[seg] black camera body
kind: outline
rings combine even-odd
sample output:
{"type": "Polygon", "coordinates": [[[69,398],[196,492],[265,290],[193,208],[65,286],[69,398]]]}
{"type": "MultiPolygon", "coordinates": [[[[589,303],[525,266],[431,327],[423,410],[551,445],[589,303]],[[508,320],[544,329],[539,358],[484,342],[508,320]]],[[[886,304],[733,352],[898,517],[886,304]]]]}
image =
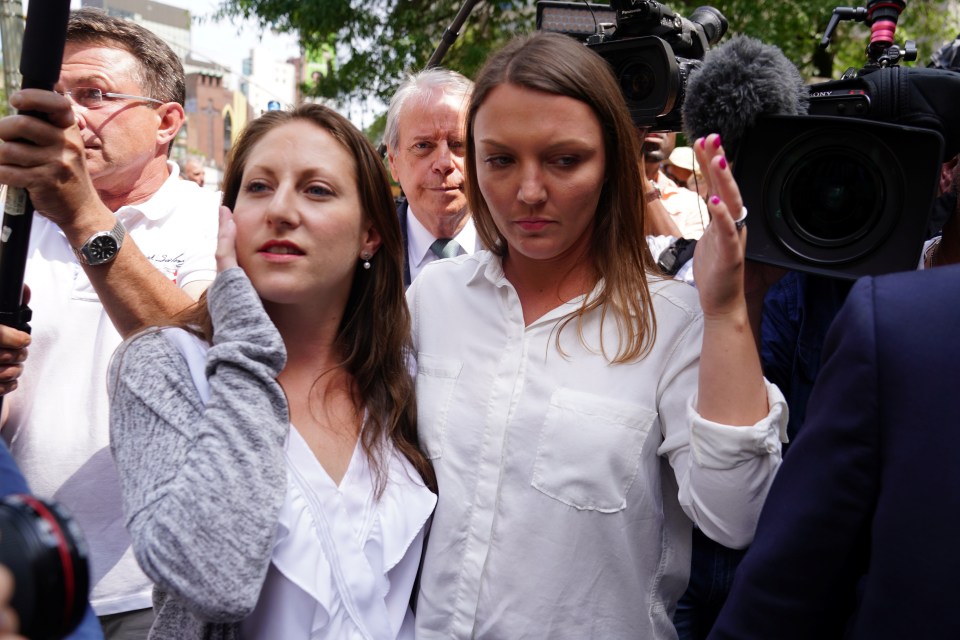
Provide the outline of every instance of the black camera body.
{"type": "Polygon", "coordinates": [[[854,279],[861,276],[916,269],[936,189],[943,140],[935,131],[838,117],[772,116],[761,119],[746,136],[734,167],[745,205],[751,213],[746,255],[752,260],[817,274],[854,279]],[[767,149],[778,149],[773,154],[751,150],[753,137],[767,149]]]}
{"type": "Polygon", "coordinates": [[[821,47],[828,47],[833,30],[842,19],[866,22],[872,31],[864,68],[848,70],[841,79],[808,86],[808,116],[760,115],[745,133],[734,154],[734,172],[750,214],[747,258],[796,270],[844,278],[917,269],[923,244],[934,226],[931,222],[942,162],[960,153],[960,122],[955,109],[960,100],[960,74],[948,70],[900,67],[898,63],[916,59],[916,46],[908,41],[903,48],[894,43],[897,20],[906,5],[905,0],[868,0],[865,7],[836,7],[821,41],[821,47]]]}
{"type": "Polygon", "coordinates": [[[727,28],[727,21],[719,11],[711,7],[700,7],[688,18],[683,18],[656,0],[611,0],[610,6],[547,0],[537,2],[537,29],[562,32],[582,40],[609,63],[618,81],[634,122],[640,128],[655,131],[682,131],[681,111],[690,72],[699,66],[707,50],[723,36],[727,28]]]}
{"type": "Polygon", "coordinates": [[[817,274],[849,279],[917,268],[937,190],[941,162],[960,152],[960,120],[953,114],[960,98],[960,74],[948,71],[894,66],[872,70],[853,78],[811,85],[809,116],[762,116],[745,134],[735,156],[734,172],[750,215],[747,257],[753,260],[817,274]]]}

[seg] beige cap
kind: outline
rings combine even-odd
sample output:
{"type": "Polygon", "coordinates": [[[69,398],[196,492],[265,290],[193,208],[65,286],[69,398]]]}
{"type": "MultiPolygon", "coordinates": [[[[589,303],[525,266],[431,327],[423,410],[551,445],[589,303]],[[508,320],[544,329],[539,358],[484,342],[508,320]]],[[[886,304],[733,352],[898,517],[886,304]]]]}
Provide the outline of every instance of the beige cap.
{"type": "Polygon", "coordinates": [[[700,173],[699,165],[696,160],[693,148],[689,146],[681,146],[675,148],[668,158],[668,163],[679,168],[700,173]]]}

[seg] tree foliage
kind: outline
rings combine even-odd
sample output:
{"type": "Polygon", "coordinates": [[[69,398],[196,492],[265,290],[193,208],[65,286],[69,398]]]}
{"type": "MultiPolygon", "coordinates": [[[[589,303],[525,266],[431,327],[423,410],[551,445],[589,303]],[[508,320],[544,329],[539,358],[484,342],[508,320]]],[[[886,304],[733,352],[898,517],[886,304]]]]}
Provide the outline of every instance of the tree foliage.
{"type": "MultiPolygon", "coordinates": [[[[253,19],[263,28],[298,34],[305,51],[333,50],[334,64],[305,87],[308,94],[331,99],[340,105],[373,97],[386,103],[405,72],[423,67],[440,42],[444,30],[451,25],[461,5],[456,0],[222,0],[219,17],[253,19]]],[[[864,24],[842,22],[826,52],[817,47],[831,14],[840,0],[714,0],[711,4],[727,17],[730,27],[728,33],[744,33],[779,46],[807,78],[836,77],[848,67],[863,67],[869,32],[864,24]]],[[[491,0],[476,4],[441,64],[473,77],[487,55],[515,34],[534,30],[535,4],[532,0],[491,0]]],[[[917,64],[924,64],[942,43],[957,36],[956,2],[945,0],[910,0],[898,26],[897,39],[900,44],[908,37],[916,40],[921,54],[917,64]]],[[[705,0],[671,0],[665,4],[682,15],[688,15],[705,0]]]]}
{"type": "MultiPolygon", "coordinates": [[[[869,28],[863,23],[841,22],[834,34],[830,45],[825,51],[820,49],[819,43],[836,6],[865,6],[866,2],[841,2],[835,0],[716,0],[712,4],[727,17],[729,24],[728,34],[743,33],[780,47],[806,78],[834,78],[850,67],[861,68],[866,62],[866,47],[869,41],[869,28]]],[[[916,64],[925,65],[930,55],[946,41],[951,40],[957,35],[956,13],[949,8],[956,3],[943,0],[908,0],[906,8],[899,19],[896,40],[902,46],[906,39],[915,39],[920,53],[916,64]]],[[[685,15],[702,3],[695,0],[673,1],[672,8],[685,15]]]]}
{"type": "MultiPolygon", "coordinates": [[[[218,17],[252,19],[264,28],[297,34],[305,51],[313,51],[332,43],[336,59],[330,70],[306,87],[309,94],[343,103],[374,97],[386,103],[405,72],[423,67],[440,42],[443,32],[453,22],[461,3],[451,0],[226,0],[220,5],[218,17]]],[[[519,0],[505,0],[498,2],[480,2],[473,10],[460,31],[459,37],[443,59],[442,64],[472,76],[488,54],[518,32],[532,29],[534,4],[519,0]]]]}

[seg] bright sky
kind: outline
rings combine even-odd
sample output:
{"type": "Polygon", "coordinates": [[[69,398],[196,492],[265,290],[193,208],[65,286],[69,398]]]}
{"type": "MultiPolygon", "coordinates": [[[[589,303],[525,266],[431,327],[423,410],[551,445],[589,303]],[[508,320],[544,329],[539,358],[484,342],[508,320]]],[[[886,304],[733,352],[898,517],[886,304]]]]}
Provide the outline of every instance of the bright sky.
{"type": "MultiPolygon", "coordinates": [[[[236,73],[242,72],[242,59],[249,57],[250,49],[262,43],[273,49],[277,58],[282,60],[299,54],[296,38],[289,35],[280,35],[269,32],[262,34],[256,24],[235,24],[226,22],[216,23],[204,18],[212,14],[218,5],[218,0],[156,0],[169,5],[189,9],[193,18],[191,37],[195,56],[200,59],[214,61],[236,73]]],[[[71,8],[80,8],[81,0],[71,0],[71,8]]],[[[24,11],[28,8],[29,0],[23,0],[24,11]]]]}
{"type": "Polygon", "coordinates": [[[253,23],[212,22],[209,18],[219,4],[218,0],[161,0],[166,4],[189,9],[193,18],[191,36],[195,57],[216,62],[236,73],[242,72],[242,59],[249,57],[250,49],[262,43],[273,50],[276,59],[283,60],[300,54],[296,38],[291,35],[281,35],[270,32],[261,33],[259,28],[253,23]]]}
{"type": "MultiPolygon", "coordinates": [[[[219,0],[156,0],[169,5],[188,9],[193,19],[191,34],[193,53],[198,59],[213,61],[227,68],[235,74],[242,73],[242,61],[249,57],[251,49],[261,44],[271,48],[276,59],[282,60],[299,55],[298,43],[294,36],[261,31],[253,22],[244,23],[212,22],[209,18],[219,4],[219,0]]],[[[354,105],[344,113],[358,126],[362,128],[369,125],[375,114],[385,111],[385,106],[371,102],[364,105],[354,105]]],[[[225,83],[231,88],[237,88],[238,75],[233,75],[225,83]]],[[[71,8],[80,8],[81,0],[71,0],[71,8]]],[[[25,11],[30,0],[22,0],[25,11]]]]}

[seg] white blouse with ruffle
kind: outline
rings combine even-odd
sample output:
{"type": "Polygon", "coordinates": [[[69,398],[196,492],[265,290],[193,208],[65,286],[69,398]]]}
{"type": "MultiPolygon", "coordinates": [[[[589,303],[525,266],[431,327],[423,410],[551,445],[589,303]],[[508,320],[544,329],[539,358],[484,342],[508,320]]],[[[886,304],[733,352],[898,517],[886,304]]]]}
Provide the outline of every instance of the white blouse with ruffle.
{"type": "Polygon", "coordinates": [[[287,469],[287,491],[280,513],[270,566],[255,610],[242,624],[242,637],[249,640],[284,638],[335,639],[413,639],[413,615],[408,604],[422,553],[426,527],[437,497],[424,486],[416,470],[391,447],[385,449],[389,454],[389,478],[379,502],[374,496],[374,477],[359,442],[339,487],[333,482],[296,429],[291,427],[285,450],[287,469]]]}

